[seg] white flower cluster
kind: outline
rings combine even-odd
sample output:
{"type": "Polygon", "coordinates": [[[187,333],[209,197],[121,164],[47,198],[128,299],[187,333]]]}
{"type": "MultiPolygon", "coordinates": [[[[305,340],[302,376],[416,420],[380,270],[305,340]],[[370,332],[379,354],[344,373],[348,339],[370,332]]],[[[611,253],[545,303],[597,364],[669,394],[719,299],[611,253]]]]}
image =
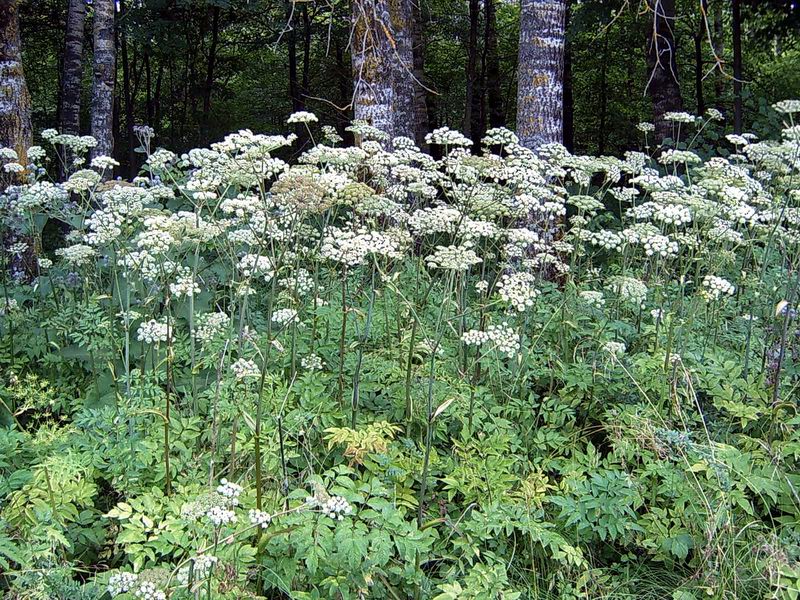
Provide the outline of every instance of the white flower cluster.
{"type": "Polygon", "coordinates": [[[296,294],[301,297],[306,295],[314,289],[314,280],[311,274],[305,269],[301,267],[295,270],[291,276],[286,277],[279,279],[279,284],[290,293],[296,294]]]}
{"type": "Polygon", "coordinates": [[[716,301],[725,296],[733,296],[736,287],[727,280],[723,278],[711,275],[707,275],[703,278],[701,294],[707,301],[716,301]]]}
{"type": "Polygon", "coordinates": [[[236,514],[230,509],[220,506],[212,506],[205,512],[205,516],[214,527],[219,527],[232,524],[237,520],[236,514]]]}
{"type": "Polygon", "coordinates": [[[599,246],[608,250],[621,251],[622,247],[623,239],[618,233],[608,230],[603,230],[596,232],[592,232],[589,238],[590,243],[595,246],[599,246]]]}
{"type": "Polygon", "coordinates": [[[304,123],[306,124],[311,123],[318,122],[318,119],[316,115],[310,112],[304,111],[298,111],[291,114],[288,118],[286,122],[289,124],[304,123]]]}
{"type": "Polygon", "coordinates": [[[539,296],[540,292],[535,288],[535,278],[532,274],[525,272],[518,272],[510,274],[504,274],[501,278],[497,285],[498,293],[503,301],[509,304],[519,312],[523,312],[529,307],[533,306],[535,298],[539,296]]]}
{"type": "Polygon", "coordinates": [[[54,207],[68,200],[69,195],[62,185],[53,183],[46,181],[38,181],[29,186],[22,187],[16,197],[12,199],[10,204],[12,209],[21,214],[33,210],[54,207]]]}
{"type": "Polygon", "coordinates": [[[305,369],[311,371],[322,370],[323,366],[323,361],[318,355],[314,354],[310,354],[301,359],[301,366],[305,369]]]}
{"type": "Polygon", "coordinates": [[[170,283],[170,290],[173,295],[179,298],[184,297],[192,297],[196,294],[200,293],[201,289],[195,280],[191,270],[187,267],[181,267],[179,271],[175,276],[175,282],[170,283]]]}
{"type": "Polygon", "coordinates": [[[218,312],[212,313],[204,313],[197,315],[196,320],[195,337],[202,342],[208,342],[212,340],[222,333],[230,325],[230,318],[227,313],[218,312]]]}
{"type": "Polygon", "coordinates": [[[265,530],[269,525],[272,519],[272,517],[269,513],[254,509],[249,510],[249,519],[251,524],[259,527],[265,530]]]}
{"type": "Polygon", "coordinates": [[[677,226],[685,225],[692,221],[692,214],[690,209],[684,206],[668,204],[658,206],[653,213],[653,219],[666,224],[677,226]]]}
{"type": "Polygon", "coordinates": [[[239,267],[245,277],[250,277],[259,275],[263,275],[266,280],[270,280],[274,274],[271,260],[267,257],[254,254],[246,254],[239,260],[239,267]]]}
{"type": "Polygon", "coordinates": [[[95,249],[90,246],[83,244],[74,244],[74,245],[62,248],[56,250],[56,255],[60,256],[68,263],[74,266],[82,266],[88,264],[96,255],[95,249]]]}
{"type": "Polygon", "coordinates": [[[647,256],[658,256],[665,258],[677,256],[679,249],[678,243],[666,236],[658,234],[647,238],[642,242],[647,256]]]}
{"type": "Polygon", "coordinates": [[[255,378],[260,377],[261,372],[255,361],[247,359],[240,358],[231,365],[231,370],[233,371],[234,375],[237,380],[243,380],[249,378],[255,378]]]}
{"type": "Polygon", "coordinates": [[[427,208],[420,209],[411,214],[408,220],[408,227],[414,232],[419,235],[445,233],[454,233],[458,224],[463,218],[462,214],[458,209],[442,206],[437,207],[427,208]]]}
{"type": "Polygon", "coordinates": [[[363,263],[370,254],[390,258],[398,258],[402,255],[400,245],[397,240],[386,233],[361,229],[356,230],[348,229],[341,229],[337,227],[327,227],[323,238],[320,253],[323,258],[352,267],[363,263]]]}
{"type": "Polygon", "coordinates": [[[352,507],[342,496],[331,496],[325,503],[320,506],[320,509],[324,515],[335,520],[343,520],[344,516],[348,515],[352,513],[352,507]]]}
{"type": "Polygon", "coordinates": [[[623,300],[632,304],[638,307],[644,305],[648,292],[647,286],[641,281],[633,277],[621,276],[611,278],[610,286],[623,300]]]}
{"type": "Polygon", "coordinates": [[[486,331],[474,330],[470,330],[462,334],[462,342],[467,345],[482,345],[488,343],[492,343],[492,348],[497,350],[511,358],[513,358],[521,348],[521,342],[520,337],[506,321],[499,325],[489,325],[486,331]]]}
{"type": "Polygon", "coordinates": [[[467,147],[472,145],[472,141],[467,138],[460,132],[452,130],[447,126],[435,129],[430,133],[425,136],[425,143],[432,145],[459,146],[467,147]]]}
{"type": "Polygon", "coordinates": [[[137,331],[137,339],[148,344],[154,344],[168,341],[170,333],[170,327],[167,323],[153,319],[140,324],[137,331]]]}
{"type": "Polygon", "coordinates": [[[126,593],[132,590],[138,579],[136,574],[125,572],[120,572],[112,575],[109,579],[107,587],[108,594],[114,597],[126,593]]]}
{"type": "Polygon", "coordinates": [[[602,292],[589,290],[579,292],[579,297],[590,306],[597,308],[603,308],[605,304],[605,300],[604,296],[602,292]]]}
{"type": "Polygon", "coordinates": [[[140,600],[166,600],[166,593],[159,589],[151,582],[142,582],[140,586],[134,591],[134,597],[140,600]]]}
{"type": "Polygon", "coordinates": [[[436,252],[426,257],[425,261],[429,268],[434,268],[461,271],[467,271],[471,267],[482,262],[482,259],[470,248],[463,246],[437,246],[436,252]]]}
{"type": "Polygon", "coordinates": [[[222,478],[216,490],[217,493],[224,497],[230,506],[235,506],[239,504],[239,497],[243,491],[243,488],[237,484],[229,481],[225,478],[222,478]]]}
{"type": "Polygon", "coordinates": [[[604,344],[603,349],[606,353],[616,356],[622,356],[626,351],[626,346],[624,342],[609,341],[604,344]]]}
{"type": "Polygon", "coordinates": [[[294,309],[286,308],[276,310],[272,313],[271,318],[272,322],[276,323],[280,325],[286,325],[290,323],[298,321],[298,312],[294,309]]]}
{"type": "Polygon", "coordinates": [[[178,583],[184,586],[190,584],[190,579],[195,582],[203,581],[207,579],[211,573],[213,568],[218,562],[218,557],[211,555],[201,555],[190,559],[190,564],[183,567],[177,572],[177,579],[178,583]]]}

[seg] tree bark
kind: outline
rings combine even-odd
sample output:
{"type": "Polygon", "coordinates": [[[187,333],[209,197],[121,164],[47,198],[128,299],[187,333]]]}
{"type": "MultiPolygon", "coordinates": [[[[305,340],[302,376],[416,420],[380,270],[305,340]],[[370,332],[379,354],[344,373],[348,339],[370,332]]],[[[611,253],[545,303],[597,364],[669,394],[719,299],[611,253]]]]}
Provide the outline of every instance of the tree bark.
{"type": "Polygon", "coordinates": [[[463,130],[467,137],[477,141],[476,136],[480,136],[481,132],[477,131],[480,114],[480,75],[478,71],[478,36],[480,13],[480,5],[479,0],[469,0],[469,28],[467,42],[467,53],[465,103],[463,130]]]}
{"type": "Polygon", "coordinates": [[[742,83],[743,75],[742,62],[741,10],[740,0],[731,0],[732,22],[733,72],[734,112],[734,131],[738,134],[742,134],[743,120],[742,83]]]}
{"type": "Polygon", "coordinates": [[[83,70],[83,48],[85,28],[85,17],[86,5],[85,0],[68,0],[66,27],[61,88],[61,112],[59,120],[61,132],[74,135],[80,135],[81,86],[83,70]]]}
{"type": "Polygon", "coordinates": [[[352,7],[353,39],[352,64],[354,79],[354,117],[365,121],[388,134],[391,139],[394,135],[392,108],[395,102],[392,69],[391,47],[385,29],[384,16],[389,14],[386,0],[353,0],[352,7]]]}
{"type": "Polygon", "coordinates": [[[495,0],[484,0],[484,17],[485,21],[484,40],[485,66],[486,75],[485,79],[488,105],[488,123],[490,127],[499,127],[505,125],[505,117],[500,85],[500,65],[498,47],[495,0]]]}
{"type": "Polygon", "coordinates": [[[566,0],[521,0],[517,101],[517,131],[521,144],[531,149],[535,149],[544,144],[563,141],[563,83],[566,0]]]}
{"type": "Polygon", "coordinates": [[[27,151],[32,142],[31,109],[31,101],[23,71],[19,25],[18,0],[0,0],[0,145],[14,149],[18,156],[20,165],[27,166],[27,151]]]}
{"type": "Polygon", "coordinates": [[[201,144],[207,144],[210,140],[210,121],[211,105],[217,56],[219,32],[220,6],[214,6],[211,10],[212,14],[211,23],[211,40],[209,48],[205,81],[203,91],[203,100],[201,130],[201,144]]]}
{"type": "Polygon", "coordinates": [[[424,72],[425,42],[421,7],[415,2],[412,6],[412,15],[413,19],[412,26],[414,91],[414,130],[416,144],[422,149],[425,145],[425,137],[429,130],[427,99],[427,91],[424,86],[425,82],[424,72]]]}
{"type": "Polygon", "coordinates": [[[653,107],[656,142],[661,142],[672,135],[672,123],[663,119],[664,114],[668,112],[681,111],[683,107],[678,80],[675,43],[673,29],[675,22],[675,0],[646,0],[653,20],[648,32],[647,47],[647,59],[650,76],[647,88],[653,107]]]}
{"type": "Polygon", "coordinates": [[[114,28],[115,6],[114,0],[93,0],[94,12],[93,34],[94,48],[94,75],[91,106],[91,133],[98,143],[92,151],[92,156],[111,156],[113,152],[113,115],[115,72],[115,43],[114,28]]]}
{"type": "MultiPolygon", "coordinates": [[[[570,152],[574,152],[574,99],[572,69],[572,45],[568,37],[565,34],[564,70],[563,83],[563,144],[570,152]]],[[[568,0],[566,11],[565,22],[565,28],[569,25],[571,14],[571,5],[568,0]]]]}
{"type": "Polygon", "coordinates": [[[414,17],[413,0],[389,0],[389,13],[390,31],[394,39],[394,48],[391,54],[393,58],[393,66],[392,73],[395,103],[393,110],[393,122],[394,136],[403,136],[415,140],[415,91],[419,84],[415,79],[414,71],[413,36],[414,17]]]}

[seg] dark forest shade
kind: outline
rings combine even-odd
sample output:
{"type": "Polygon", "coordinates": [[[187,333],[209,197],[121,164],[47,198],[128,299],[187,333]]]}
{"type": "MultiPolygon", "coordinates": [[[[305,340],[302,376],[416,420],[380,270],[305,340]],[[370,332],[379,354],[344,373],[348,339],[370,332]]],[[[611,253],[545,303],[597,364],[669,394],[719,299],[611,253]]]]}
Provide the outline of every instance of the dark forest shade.
{"type": "Polygon", "coordinates": [[[656,140],[659,142],[672,136],[672,124],[663,118],[666,113],[681,111],[683,106],[678,78],[677,54],[674,36],[675,18],[675,0],[646,0],[652,19],[652,24],[647,33],[647,62],[650,73],[647,91],[652,101],[656,140]]]}

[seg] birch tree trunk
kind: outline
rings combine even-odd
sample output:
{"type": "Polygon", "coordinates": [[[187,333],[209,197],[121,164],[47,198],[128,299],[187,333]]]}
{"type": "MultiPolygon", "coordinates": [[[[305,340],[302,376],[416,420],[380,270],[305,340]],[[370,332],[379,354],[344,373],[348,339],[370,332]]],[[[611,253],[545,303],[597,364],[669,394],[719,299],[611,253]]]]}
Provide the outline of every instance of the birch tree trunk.
{"type": "Polygon", "coordinates": [[[104,155],[111,156],[113,152],[113,113],[115,70],[115,47],[114,28],[115,6],[114,0],[93,0],[94,12],[93,34],[94,50],[94,74],[91,105],[91,135],[97,139],[98,144],[92,151],[92,157],[104,155]]]}
{"type": "Polygon", "coordinates": [[[393,110],[395,103],[395,88],[392,74],[394,63],[390,38],[388,0],[353,0],[352,5],[353,46],[351,50],[354,85],[353,101],[354,105],[354,118],[363,120],[387,133],[391,138],[395,136],[393,110]]]}
{"type": "Polygon", "coordinates": [[[356,119],[362,119],[385,132],[392,138],[398,136],[415,137],[414,111],[415,103],[415,90],[418,85],[414,78],[413,29],[414,14],[412,0],[353,0],[352,7],[353,38],[351,51],[354,82],[354,115],[356,119]]]}
{"type": "Polygon", "coordinates": [[[652,23],[648,29],[647,50],[647,59],[650,76],[647,87],[647,91],[652,100],[656,141],[659,143],[672,136],[672,123],[663,119],[664,113],[682,111],[683,107],[678,80],[675,43],[673,31],[675,23],[675,0],[646,0],[651,13],[652,23]]]}
{"type": "Polygon", "coordinates": [[[21,53],[21,43],[19,27],[18,0],[0,0],[0,146],[11,148],[17,152],[20,164],[27,166],[27,151],[32,142],[31,109],[31,101],[24,75],[21,53]]]}
{"type": "Polygon", "coordinates": [[[522,144],[533,150],[544,144],[563,141],[563,82],[566,0],[521,0],[517,103],[517,133],[522,144]]]}
{"type": "Polygon", "coordinates": [[[85,0],[69,0],[67,14],[62,76],[62,97],[60,121],[60,132],[75,135],[80,135],[80,121],[81,87],[83,68],[82,62],[85,26],[85,18],[86,4],[85,0]]]}
{"type": "Polygon", "coordinates": [[[403,136],[415,140],[415,90],[419,87],[419,83],[415,80],[414,63],[414,42],[413,31],[414,17],[413,0],[390,0],[390,31],[394,39],[394,49],[390,48],[393,59],[393,68],[392,72],[395,102],[393,109],[393,120],[394,136],[403,136]]]}

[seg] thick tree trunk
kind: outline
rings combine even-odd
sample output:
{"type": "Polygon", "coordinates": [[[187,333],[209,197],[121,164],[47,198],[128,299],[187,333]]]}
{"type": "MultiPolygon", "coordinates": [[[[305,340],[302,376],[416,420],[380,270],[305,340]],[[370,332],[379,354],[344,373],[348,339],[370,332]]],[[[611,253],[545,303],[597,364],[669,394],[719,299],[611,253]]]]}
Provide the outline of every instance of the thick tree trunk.
{"type": "Polygon", "coordinates": [[[544,144],[563,141],[563,85],[565,18],[566,0],[522,0],[521,7],[517,98],[517,131],[521,144],[533,150],[544,144]]]}
{"type": "Polygon", "coordinates": [[[94,12],[93,34],[94,46],[94,76],[91,107],[91,135],[97,139],[98,144],[92,151],[92,156],[98,156],[102,155],[111,156],[113,152],[113,116],[115,69],[115,43],[114,28],[115,6],[114,0],[93,0],[94,12]]]}
{"type": "Polygon", "coordinates": [[[68,4],[61,87],[61,112],[59,120],[61,132],[76,135],[80,135],[80,121],[81,87],[83,68],[82,62],[85,27],[85,18],[86,4],[85,0],[69,0],[68,4]]]}
{"type": "Polygon", "coordinates": [[[650,77],[647,87],[647,91],[651,98],[654,116],[656,141],[660,142],[672,136],[672,123],[664,120],[663,115],[668,112],[681,111],[683,107],[678,79],[675,42],[673,32],[675,21],[675,0],[647,0],[653,22],[648,29],[647,48],[647,59],[650,77]]]}
{"type": "Polygon", "coordinates": [[[496,24],[496,11],[495,0],[484,0],[484,16],[485,20],[484,43],[487,100],[488,106],[488,123],[490,127],[499,127],[505,125],[505,117],[500,85],[500,64],[498,50],[498,44],[496,24]]]}
{"type": "Polygon", "coordinates": [[[352,4],[353,46],[351,51],[354,82],[354,117],[365,121],[388,134],[390,138],[394,136],[394,127],[393,110],[395,103],[393,79],[393,57],[384,19],[389,13],[387,0],[354,0],[352,4]]]}
{"type": "Polygon", "coordinates": [[[738,134],[742,134],[743,120],[742,83],[743,76],[742,63],[742,54],[741,13],[740,0],[731,0],[733,65],[734,114],[734,131],[738,134]]]}
{"type": "Polygon", "coordinates": [[[11,148],[17,152],[20,164],[27,166],[27,151],[32,142],[31,109],[31,101],[24,75],[21,52],[21,43],[19,27],[18,0],[0,0],[0,146],[11,148]]]}

